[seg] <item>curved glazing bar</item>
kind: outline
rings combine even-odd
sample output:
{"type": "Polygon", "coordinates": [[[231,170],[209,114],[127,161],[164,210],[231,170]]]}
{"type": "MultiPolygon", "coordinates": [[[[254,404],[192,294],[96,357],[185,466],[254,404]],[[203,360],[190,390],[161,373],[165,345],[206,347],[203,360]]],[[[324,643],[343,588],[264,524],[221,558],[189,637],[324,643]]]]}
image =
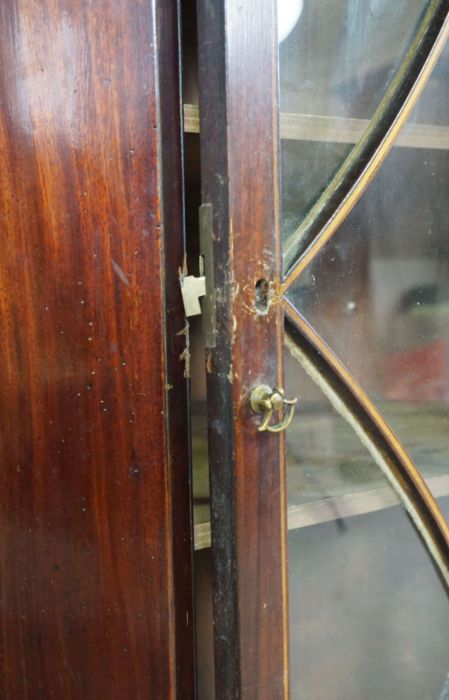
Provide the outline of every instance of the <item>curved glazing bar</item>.
{"type": "MultiPolygon", "coordinates": [[[[338,170],[365,133],[375,112],[413,39],[415,32],[432,0],[365,0],[361,2],[357,0],[304,0],[301,12],[290,35],[280,42],[279,55],[280,151],[282,190],[282,237],[285,244],[331,181],[338,170]]],[[[288,6],[290,13],[291,0],[278,0],[278,9],[288,6]]]]}
{"type": "Polygon", "coordinates": [[[449,527],[439,507],[418,470],[400,442],[361,388],[329,348],[288,301],[284,300],[283,304],[286,316],[288,342],[290,350],[338,411],[352,427],[362,442],[367,448],[394,488],[401,500],[418,532],[424,541],[443,580],[449,590],[449,527]]]}
{"type": "MultiPolygon", "coordinates": [[[[286,294],[288,299],[328,345],[359,384],[398,437],[436,497],[440,499],[449,493],[449,247],[447,224],[447,191],[449,179],[449,154],[437,141],[431,148],[402,148],[395,145],[379,172],[344,223],[286,294]]],[[[426,123],[449,131],[449,43],[445,49],[410,119],[409,126],[426,123]]]]}
{"type": "Polygon", "coordinates": [[[342,223],[360,198],[394,144],[400,130],[408,118],[429,78],[449,35],[449,8],[446,0],[433,0],[426,11],[407,52],[392,80],[363,137],[352,150],[323,193],[299,226],[288,238],[284,246],[284,267],[287,271],[284,286],[284,292],[289,288],[342,223]]]}
{"type": "MultiPolygon", "coordinates": [[[[291,700],[321,698],[328,700],[378,700],[382,698],[418,700],[439,698],[449,671],[447,652],[449,646],[448,601],[447,593],[427,550],[391,484],[348,422],[332,406],[320,387],[312,380],[298,360],[298,348],[287,338],[288,347],[284,351],[285,385],[296,395],[301,397],[299,410],[286,434],[287,464],[289,609],[291,688],[291,700]]],[[[442,504],[443,511],[449,509],[449,497],[442,504]]]]}

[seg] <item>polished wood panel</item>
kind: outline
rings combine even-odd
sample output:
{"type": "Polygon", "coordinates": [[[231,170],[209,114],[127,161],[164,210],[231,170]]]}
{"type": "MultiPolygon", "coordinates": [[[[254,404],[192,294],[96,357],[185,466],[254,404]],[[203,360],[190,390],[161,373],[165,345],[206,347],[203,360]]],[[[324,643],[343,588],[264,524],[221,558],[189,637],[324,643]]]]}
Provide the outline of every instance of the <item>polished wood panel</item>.
{"type": "Polygon", "coordinates": [[[199,0],[199,46],[202,177],[202,202],[213,206],[217,329],[216,346],[208,349],[206,360],[208,395],[216,687],[218,700],[239,698],[276,700],[288,696],[286,560],[285,545],[286,521],[283,436],[257,432],[259,418],[252,413],[248,401],[252,388],[262,381],[274,387],[281,383],[281,348],[282,312],[275,299],[280,275],[277,163],[276,72],[274,63],[276,43],[275,4],[269,0],[228,0],[216,4],[199,0]],[[256,308],[256,282],[266,280],[269,292],[266,314],[256,308]]]}
{"type": "Polygon", "coordinates": [[[0,7],[0,215],[2,239],[0,262],[0,314],[2,333],[0,347],[0,563],[1,697],[9,700],[46,698],[71,699],[175,698],[177,685],[191,698],[189,655],[180,681],[175,630],[192,631],[174,615],[178,598],[185,621],[189,614],[189,536],[175,529],[188,527],[188,503],[180,505],[181,519],[176,521],[173,497],[181,498],[180,482],[189,483],[185,471],[176,469],[175,458],[186,451],[184,426],[168,460],[173,400],[165,398],[180,390],[181,410],[185,405],[185,381],[178,357],[186,338],[164,335],[164,302],[170,316],[169,329],[183,331],[179,294],[173,291],[165,302],[165,284],[173,286],[176,273],[163,277],[164,247],[175,239],[173,269],[183,260],[179,189],[174,186],[163,203],[162,188],[179,177],[179,151],[164,165],[162,149],[170,137],[179,140],[179,113],[157,91],[177,79],[177,53],[173,33],[162,37],[159,31],[176,17],[175,3],[74,0],[4,0],[0,7]],[[172,64],[161,75],[157,73],[158,51],[172,64]],[[173,555],[184,549],[182,566],[173,566],[173,555]],[[177,204],[171,219],[167,219],[168,202],[177,204]]]}

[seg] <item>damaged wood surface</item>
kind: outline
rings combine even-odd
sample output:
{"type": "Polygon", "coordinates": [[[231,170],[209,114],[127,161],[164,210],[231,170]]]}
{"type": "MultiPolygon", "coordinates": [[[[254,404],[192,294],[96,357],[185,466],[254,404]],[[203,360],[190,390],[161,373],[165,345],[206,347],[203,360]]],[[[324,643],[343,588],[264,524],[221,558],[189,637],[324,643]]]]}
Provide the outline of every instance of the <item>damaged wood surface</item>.
{"type": "Polygon", "coordinates": [[[257,433],[258,418],[250,412],[249,395],[259,382],[278,387],[282,379],[281,357],[282,311],[276,300],[280,274],[277,163],[276,72],[260,68],[273,65],[276,40],[273,3],[268,0],[226,0],[218,9],[204,0],[199,1],[199,40],[202,191],[202,203],[213,205],[214,270],[216,295],[216,347],[207,350],[207,370],[213,574],[216,685],[216,698],[276,699],[288,697],[287,636],[285,465],[282,436],[257,433]],[[258,295],[258,288],[268,290],[263,305],[258,295]]]}

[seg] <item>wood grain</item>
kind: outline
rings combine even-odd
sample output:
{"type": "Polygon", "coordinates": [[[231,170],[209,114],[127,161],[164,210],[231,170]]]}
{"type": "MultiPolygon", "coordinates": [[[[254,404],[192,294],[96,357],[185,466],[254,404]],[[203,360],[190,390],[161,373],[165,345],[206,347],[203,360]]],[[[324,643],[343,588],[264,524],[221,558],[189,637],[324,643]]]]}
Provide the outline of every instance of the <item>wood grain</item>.
{"type": "Polygon", "coordinates": [[[275,386],[281,381],[280,348],[282,317],[280,305],[275,303],[280,274],[277,163],[276,71],[274,61],[276,46],[274,4],[268,0],[226,0],[218,10],[209,1],[199,1],[199,61],[203,203],[212,204],[214,211],[214,240],[217,329],[216,346],[207,352],[210,472],[216,687],[216,699],[254,698],[272,700],[288,696],[286,560],[285,545],[286,520],[283,439],[278,435],[257,433],[258,419],[249,408],[251,388],[262,382],[275,386]],[[271,302],[266,315],[256,310],[256,283],[263,278],[269,283],[271,302]]]}
{"type": "Polygon", "coordinates": [[[179,284],[179,271],[183,266],[187,248],[184,226],[183,152],[182,102],[180,79],[180,3],[176,0],[158,0],[156,7],[160,113],[159,134],[159,152],[162,195],[161,204],[164,268],[162,277],[165,290],[165,311],[166,415],[168,419],[166,426],[169,446],[168,454],[171,514],[175,651],[176,657],[176,698],[187,700],[195,696],[195,636],[194,632],[193,529],[190,434],[190,387],[184,357],[189,341],[186,331],[186,322],[179,284]]]}
{"type": "MultiPolygon", "coordinates": [[[[0,599],[1,658],[0,695],[6,699],[68,698],[78,699],[173,698],[176,693],[175,603],[179,588],[172,562],[173,491],[169,479],[167,377],[164,356],[180,349],[164,342],[164,209],[162,200],[161,121],[157,69],[159,5],[155,1],[128,3],[121,0],[5,0],[0,6],[0,217],[3,243],[0,264],[0,314],[2,333],[0,348],[0,599]]],[[[180,220],[169,233],[182,248],[180,220]]],[[[177,59],[172,36],[170,61],[177,59]]],[[[175,374],[176,388],[186,381],[175,374]]]]}

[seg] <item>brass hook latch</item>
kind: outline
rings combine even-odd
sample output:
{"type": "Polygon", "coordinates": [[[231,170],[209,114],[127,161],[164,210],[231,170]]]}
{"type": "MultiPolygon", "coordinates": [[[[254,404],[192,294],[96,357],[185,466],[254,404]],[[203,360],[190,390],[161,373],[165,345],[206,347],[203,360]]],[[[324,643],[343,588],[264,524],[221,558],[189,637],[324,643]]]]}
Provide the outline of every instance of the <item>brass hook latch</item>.
{"type": "Polygon", "coordinates": [[[285,391],[281,388],[272,389],[266,385],[259,385],[252,391],[250,400],[251,408],[255,413],[264,415],[263,419],[258,429],[261,432],[267,431],[274,433],[279,433],[285,431],[290,425],[293,419],[298,399],[285,399],[285,391]],[[284,418],[280,423],[274,425],[270,425],[272,418],[274,412],[278,412],[285,406],[290,407],[284,418]]]}

